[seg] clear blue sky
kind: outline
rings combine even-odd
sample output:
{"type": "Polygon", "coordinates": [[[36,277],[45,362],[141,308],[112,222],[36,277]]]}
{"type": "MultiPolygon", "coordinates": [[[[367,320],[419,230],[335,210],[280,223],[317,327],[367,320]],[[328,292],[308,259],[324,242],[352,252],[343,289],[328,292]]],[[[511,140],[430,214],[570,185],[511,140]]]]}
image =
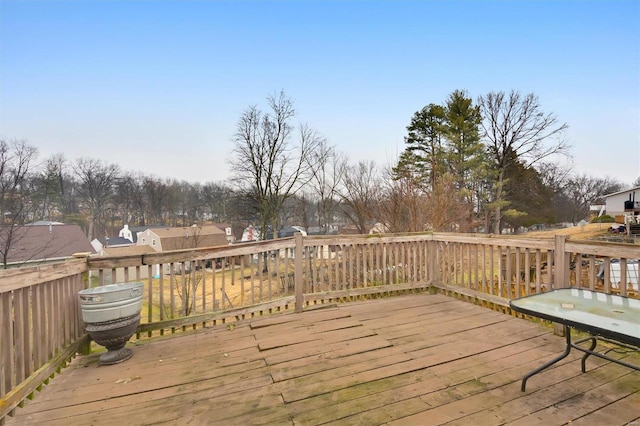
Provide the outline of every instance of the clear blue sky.
{"type": "Polygon", "coordinates": [[[628,184],[640,175],[640,1],[634,0],[614,1],[203,1],[56,1],[24,1],[0,0],[0,137],[26,140],[40,149],[40,159],[61,151],[70,160],[88,156],[118,163],[125,170],[191,181],[221,181],[228,177],[233,134],[241,112],[251,105],[265,106],[265,96],[284,90],[295,103],[297,119],[316,129],[353,161],[373,160],[382,165],[393,163],[404,148],[403,139],[412,114],[429,103],[443,103],[453,90],[465,89],[473,98],[491,91],[515,91],[538,94],[543,111],[552,112],[571,127],[565,136],[573,147],[574,171],[600,177],[611,177],[628,184]]]}

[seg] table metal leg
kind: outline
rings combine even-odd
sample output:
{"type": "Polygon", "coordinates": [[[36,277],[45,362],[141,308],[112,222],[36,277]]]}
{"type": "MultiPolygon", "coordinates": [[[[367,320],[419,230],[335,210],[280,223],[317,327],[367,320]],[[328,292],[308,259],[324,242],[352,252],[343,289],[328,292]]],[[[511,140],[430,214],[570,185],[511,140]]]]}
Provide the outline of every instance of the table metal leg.
{"type": "Polygon", "coordinates": [[[583,357],[582,358],[581,363],[582,373],[586,372],[586,360],[593,352],[593,351],[597,345],[597,337],[592,335],[589,339],[591,340],[591,344],[588,350],[583,350],[585,353],[583,357]]]}
{"type": "Polygon", "coordinates": [[[564,325],[564,331],[566,339],[566,347],[564,353],[546,363],[525,375],[522,381],[521,387],[521,391],[525,393],[527,379],[540,372],[568,356],[571,350],[571,331],[568,326],[564,325]]]}

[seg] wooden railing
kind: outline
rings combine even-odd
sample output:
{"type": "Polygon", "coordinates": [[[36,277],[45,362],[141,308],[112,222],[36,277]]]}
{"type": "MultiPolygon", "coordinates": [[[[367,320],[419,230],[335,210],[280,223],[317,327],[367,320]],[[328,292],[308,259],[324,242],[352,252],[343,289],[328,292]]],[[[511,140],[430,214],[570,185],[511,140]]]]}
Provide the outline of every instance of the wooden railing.
{"type": "Polygon", "coordinates": [[[469,289],[475,297],[493,300],[504,304],[511,299],[563,287],[577,287],[638,298],[638,260],[640,256],[640,246],[636,245],[583,241],[571,241],[563,236],[557,236],[553,239],[534,239],[454,235],[434,235],[433,239],[438,248],[437,271],[440,275],[434,280],[434,286],[462,293],[469,289]],[[611,266],[615,264],[619,274],[613,274],[611,266]]]}
{"type": "Polygon", "coordinates": [[[423,234],[296,237],[269,241],[203,249],[187,250],[122,257],[93,257],[71,260],[62,264],[0,271],[0,421],[51,377],[77,352],[86,352],[90,347],[79,313],[77,291],[87,287],[118,282],[140,281],[145,284],[142,321],[135,338],[141,339],[234,321],[251,316],[293,309],[299,312],[307,306],[395,293],[430,290],[462,295],[504,307],[510,299],[555,288],[573,286],[638,298],[637,261],[640,256],[640,247],[636,245],[574,241],[561,237],[541,240],[457,234],[430,234],[423,234]],[[613,268],[621,273],[619,281],[612,281],[613,268]],[[627,278],[635,267],[636,281],[627,278]]]}
{"type": "Polygon", "coordinates": [[[0,270],[0,424],[4,422],[4,417],[52,377],[78,352],[87,350],[89,341],[83,329],[77,303],[77,292],[84,288],[83,275],[87,270],[86,260],[82,258],[58,264],[16,269],[0,270]]]}

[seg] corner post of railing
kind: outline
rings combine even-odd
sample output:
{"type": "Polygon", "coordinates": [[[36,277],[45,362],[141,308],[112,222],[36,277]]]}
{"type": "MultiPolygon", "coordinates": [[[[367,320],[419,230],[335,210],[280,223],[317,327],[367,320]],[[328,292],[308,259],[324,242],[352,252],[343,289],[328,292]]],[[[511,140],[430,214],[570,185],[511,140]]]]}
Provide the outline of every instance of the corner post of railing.
{"type": "MultiPolygon", "coordinates": [[[[567,236],[563,235],[555,235],[554,240],[554,272],[552,279],[553,280],[551,284],[552,288],[565,288],[570,287],[569,272],[569,268],[570,264],[569,259],[569,253],[565,253],[567,236]]],[[[561,336],[565,336],[566,329],[563,324],[554,323],[554,334],[561,336]]]]}
{"type": "Polygon", "coordinates": [[[295,255],[294,264],[294,273],[295,295],[295,312],[300,314],[303,310],[303,302],[304,304],[303,293],[303,238],[302,233],[299,232],[294,235],[295,247],[294,251],[295,255]]]}
{"type": "MultiPolygon", "coordinates": [[[[74,255],[75,258],[82,258],[85,263],[85,270],[81,274],[81,280],[82,288],[86,289],[91,287],[90,279],[91,280],[89,264],[89,253],[79,253],[74,255]]],[[[87,355],[91,353],[91,341],[89,338],[85,338],[82,343],[78,347],[78,352],[84,355],[87,355]]],[[[81,309],[78,303],[77,312],[77,321],[79,330],[83,331],[83,325],[81,309]]]]}
{"type": "Polygon", "coordinates": [[[80,253],[74,253],[73,256],[74,258],[83,260],[85,264],[85,270],[81,274],[81,279],[83,288],[86,289],[90,287],[90,278],[89,257],[90,253],[86,252],[80,253]]]}

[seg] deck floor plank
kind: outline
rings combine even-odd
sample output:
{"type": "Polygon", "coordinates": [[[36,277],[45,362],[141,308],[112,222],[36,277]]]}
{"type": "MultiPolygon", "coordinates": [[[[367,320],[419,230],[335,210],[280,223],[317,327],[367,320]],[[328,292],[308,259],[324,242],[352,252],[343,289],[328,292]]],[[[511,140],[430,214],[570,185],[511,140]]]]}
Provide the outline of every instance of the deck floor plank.
{"type": "MultiPolygon", "coordinates": [[[[631,396],[635,390],[629,375],[635,376],[636,384],[640,379],[640,372],[630,370],[622,367],[626,371],[622,371],[619,376],[607,372],[600,382],[590,382],[588,386],[600,385],[592,389],[588,389],[562,401],[549,401],[547,406],[533,413],[528,418],[520,417],[521,409],[514,400],[511,407],[501,407],[500,417],[507,420],[509,424],[525,426],[531,423],[531,417],[541,424],[563,419],[567,422],[572,421],[577,416],[584,416],[606,404],[613,404],[619,396],[621,391],[626,392],[631,396]]],[[[640,414],[640,403],[635,408],[635,412],[631,410],[626,412],[624,417],[618,416],[618,421],[627,423],[640,414]]],[[[639,396],[639,392],[634,392],[639,396]]]]}
{"type": "Polygon", "coordinates": [[[640,407],[640,392],[637,391],[617,400],[604,407],[598,408],[582,417],[572,421],[572,426],[582,426],[612,424],[618,424],[633,425],[633,422],[640,423],[640,410],[637,408],[640,407]]]}
{"type": "MultiPolygon", "coordinates": [[[[580,371],[580,353],[575,353],[527,381],[527,392],[519,392],[522,376],[564,350],[564,338],[553,335],[551,328],[441,295],[416,294],[329,306],[297,314],[288,312],[266,317],[256,317],[195,332],[133,342],[134,357],[118,366],[98,367],[98,353],[78,357],[28,402],[5,421],[8,426],[31,424],[72,426],[79,425],[236,425],[265,424],[304,425],[329,424],[467,425],[590,424],[626,425],[639,419],[640,373],[591,356],[586,374],[580,371]]],[[[632,363],[640,363],[640,354],[627,354],[632,363]]]]}

